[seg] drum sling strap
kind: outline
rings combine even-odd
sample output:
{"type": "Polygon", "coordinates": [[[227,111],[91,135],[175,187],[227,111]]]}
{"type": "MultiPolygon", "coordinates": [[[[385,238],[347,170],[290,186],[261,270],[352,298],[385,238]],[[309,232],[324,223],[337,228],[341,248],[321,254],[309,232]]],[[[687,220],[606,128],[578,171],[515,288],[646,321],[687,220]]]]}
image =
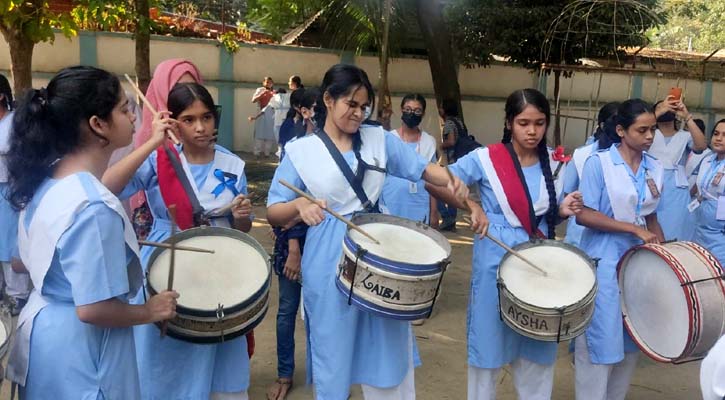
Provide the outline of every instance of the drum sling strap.
{"type": "Polygon", "coordinates": [[[185,230],[195,226],[203,225],[202,216],[204,211],[190,183],[181,163],[180,158],[176,150],[166,146],[162,146],[158,150],[158,167],[159,185],[162,197],[167,207],[172,204],[176,204],[178,213],[177,222],[180,228],[185,230]]]}
{"type": "Polygon", "coordinates": [[[354,173],[346,161],[329,136],[322,129],[318,129],[315,134],[320,138],[340,170],[352,188],[358,198],[362,204],[363,212],[380,213],[379,208],[377,203],[372,203],[367,196],[362,185],[365,173],[369,169],[379,172],[386,173],[385,169],[366,163],[362,158],[359,151],[360,143],[360,132],[356,133],[353,139],[353,148],[358,164],[358,168],[357,173],[354,173]]]}

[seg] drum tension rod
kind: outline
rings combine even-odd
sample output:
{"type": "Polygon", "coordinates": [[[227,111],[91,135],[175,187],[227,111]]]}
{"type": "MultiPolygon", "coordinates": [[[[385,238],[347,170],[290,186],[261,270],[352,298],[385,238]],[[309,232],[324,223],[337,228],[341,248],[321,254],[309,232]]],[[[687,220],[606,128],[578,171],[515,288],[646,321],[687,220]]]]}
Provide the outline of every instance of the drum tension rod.
{"type": "Polygon", "coordinates": [[[218,322],[220,326],[221,340],[222,344],[224,341],[224,335],[225,337],[222,321],[225,316],[223,304],[219,303],[218,302],[218,306],[216,310],[217,324],[218,322]]]}
{"type": "Polygon", "coordinates": [[[348,298],[348,305],[350,306],[352,302],[353,293],[354,287],[354,283],[358,266],[358,262],[360,258],[365,256],[368,251],[363,248],[358,246],[358,247],[355,253],[356,257],[350,284],[350,288],[348,298]]]}
{"type": "MultiPolygon", "coordinates": [[[[566,307],[559,307],[561,308],[557,308],[557,310],[559,314],[559,321],[557,334],[557,338],[556,343],[560,343],[561,332],[564,313],[566,309],[566,307]]],[[[567,323],[566,327],[566,331],[565,334],[568,334],[569,328],[569,324],[567,323]]]]}
{"type": "Polygon", "coordinates": [[[502,322],[503,318],[501,308],[501,289],[505,288],[505,284],[504,284],[502,279],[498,277],[496,285],[498,294],[498,303],[499,317],[502,322]]]}
{"type": "Polygon", "coordinates": [[[681,287],[694,285],[695,284],[709,281],[719,279],[725,280],[725,273],[715,277],[707,278],[691,281],[685,282],[680,285],[681,287]]]}
{"type": "Polygon", "coordinates": [[[431,304],[430,310],[426,318],[430,318],[432,314],[438,295],[442,282],[444,274],[451,262],[450,260],[444,260],[439,263],[439,267],[441,268],[441,275],[439,278],[436,288],[433,300],[431,304]]]}

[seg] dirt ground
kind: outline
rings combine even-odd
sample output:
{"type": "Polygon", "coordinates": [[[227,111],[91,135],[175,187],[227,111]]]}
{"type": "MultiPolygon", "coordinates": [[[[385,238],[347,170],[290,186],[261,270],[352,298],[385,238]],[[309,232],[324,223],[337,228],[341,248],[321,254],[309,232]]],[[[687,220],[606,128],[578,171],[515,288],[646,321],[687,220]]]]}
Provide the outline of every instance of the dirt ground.
{"type": "MultiPolygon", "coordinates": [[[[415,375],[417,398],[421,400],[461,400],[466,398],[466,312],[470,280],[472,248],[472,234],[463,222],[458,222],[458,233],[445,233],[453,246],[452,263],[444,279],[442,296],[437,303],[433,318],[415,330],[423,365],[416,369],[415,375]]],[[[627,399],[632,400],[693,400],[701,398],[699,387],[699,361],[682,365],[660,364],[641,356],[627,399]]],[[[276,344],[275,323],[278,300],[277,281],[275,275],[271,290],[269,310],[263,322],[255,330],[257,348],[251,363],[251,386],[249,392],[251,400],[266,399],[265,393],[268,385],[276,379],[276,344]]],[[[574,399],[573,365],[567,349],[568,343],[561,343],[557,359],[553,399],[560,400],[574,399]]],[[[295,386],[288,397],[289,400],[313,399],[311,388],[305,386],[305,335],[303,322],[299,318],[295,335],[297,345],[296,358],[295,386]]],[[[273,244],[265,217],[265,208],[260,206],[255,208],[256,219],[251,234],[271,253],[273,244]]],[[[498,400],[516,399],[511,377],[505,367],[499,378],[498,389],[498,400]]],[[[263,204],[262,193],[266,194],[264,183],[255,184],[249,175],[251,190],[261,196],[259,204],[263,204]]],[[[0,392],[0,399],[9,399],[9,383],[5,382],[0,392]]],[[[362,399],[360,387],[353,387],[351,399],[362,399]]],[[[267,176],[270,169],[264,168],[267,176]]]]}

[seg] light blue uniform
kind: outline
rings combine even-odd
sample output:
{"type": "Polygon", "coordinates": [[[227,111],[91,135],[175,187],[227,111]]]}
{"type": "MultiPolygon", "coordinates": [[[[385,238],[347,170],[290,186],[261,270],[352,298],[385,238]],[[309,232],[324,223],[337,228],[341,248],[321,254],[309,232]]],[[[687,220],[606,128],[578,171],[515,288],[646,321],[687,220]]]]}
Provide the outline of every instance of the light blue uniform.
{"type": "MultiPolygon", "coordinates": [[[[61,236],[43,285],[42,294],[49,303],[34,318],[30,340],[30,353],[28,373],[25,388],[21,388],[21,399],[92,399],[119,400],[136,399],[140,397],[132,328],[104,328],[81,322],[76,312],[76,307],[115,298],[124,301],[130,290],[130,264],[137,261],[135,254],[125,244],[122,218],[100,199],[87,173],[78,174],[91,203],[76,215],[75,220],[61,236]]],[[[24,225],[27,229],[41,198],[58,180],[48,179],[42,184],[28,207],[24,225]]]]}
{"type": "MultiPolygon", "coordinates": [[[[381,210],[385,213],[409,219],[427,224],[430,223],[430,196],[425,187],[425,182],[421,179],[416,182],[411,182],[405,179],[387,174],[380,199],[381,210]]],[[[404,142],[404,144],[423,156],[426,157],[421,151],[421,143],[410,143],[404,142]]],[[[435,153],[431,158],[431,162],[435,162],[435,153]]],[[[421,142],[427,137],[421,136],[421,142]]],[[[430,136],[422,131],[422,135],[430,136]]],[[[433,150],[435,147],[435,142],[433,142],[433,150]]]]}
{"type": "MultiPolygon", "coordinates": [[[[639,350],[623,328],[619,286],[617,282],[617,264],[624,253],[632,247],[643,242],[632,234],[607,232],[585,228],[581,238],[581,248],[591,257],[600,259],[596,272],[598,289],[595,301],[595,308],[592,321],[585,333],[591,361],[595,364],[614,364],[624,360],[624,352],[635,352],[639,350]]],[[[586,162],[579,188],[583,196],[584,206],[596,210],[609,217],[615,218],[608,193],[600,158],[592,155],[586,162]]],[[[625,184],[630,185],[624,178],[630,178],[640,197],[645,195],[644,191],[648,191],[645,172],[655,169],[654,159],[645,154],[636,173],[632,172],[623,160],[617,148],[616,144],[609,149],[600,152],[608,152],[615,166],[623,163],[629,175],[621,178],[625,184]]]]}
{"type": "MultiPolygon", "coordinates": [[[[338,400],[347,398],[351,384],[359,383],[381,388],[391,388],[399,385],[408,372],[410,355],[411,327],[409,322],[383,318],[348,305],[347,300],[336,287],[336,269],[342,254],[341,243],[347,229],[345,224],[326,214],[321,224],[309,227],[302,259],[302,276],[304,284],[304,308],[307,316],[305,320],[308,332],[308,379],[314,382],[317,400],[338,400]]],[[[384,133],[384,148],[387,158],[386,170],[388,174],[414,181],[419,181],[428,162],[391,133],[384,133]]],[[[307,187],[293,161],[295,148],[287,145],[288,154],[277,169],[269,192],[268,206],[294,200],[298,195],[280,184],[278,180],[283,179],[303,190],[307,187]]],[[[352,168],[355,163],[355,156],[351,150],[342,155],[352,168]]],[[[319,139],[313,135],[299,139],[296,143],[319,139]]],[[[322,146],[319,151],[327,151],[322,146]]]]}
{"type": "Polygon", "coordinates": [[[671,137],[665,137],[657,130],[655,141],[662,140],[667,146],[657,146],[653,145],[648,153],[660,161],[665,167],[664,184],[657,212],[659,221],[667,241],[676,239],[681,241],[691,240],[694,235],[694,218],[687,208],[691,200],[685,170],[686,159],[692,146],[693,141],[690,133],[681,131],[671,137]],[[686,142],[684,149],[671,145],[672,141],[678,139],[676,135],[688,135],[689,138],[686,142]]]}
{"type": "Polygon", "coordinates": [[[3,153],[7,152],[9,148],[9,136],[12,123],[13,113],[8,113],[4,118],[0,119],[0,221],[3,221],[0,225],[0,262],[9,262],[13,256],[17,240],[18,213],[12,207],[6,197],[9,193],[9,185],[7,182],[7,172],[3,153]]]}
{"type": "MultiPolygon", "coordinates": [[[[134,327],[137,355],[142,391],[142,399],[147,400],[208,400],[211,392],[239,392],[248,390],[250,369],[246,338],[243,336],[217,344],[197,344],[181,341],[170,337],[160,338],[158,326],[151,324],[134,327]]],[[[145,191],[154,221],[148,240],[162,242],[171,235],[171,222],[158,185],[157,166],[157,153],[154,152],[147,158],[119,197],[125,198],[141,190],[145,191]]],[[[202,188],[212,167],[213,163],[202,165],[190,165],[190,169],[197,187],[202,188]]],[[[148,260],[154,249],[146,246],[141,249],[141,257],[144,271],[148,271],[148,260]]],[[[241,174],[236,183],[236,189],[241,193],[247,194],[247,183],[245,175],[241,174]]],[[[142,292],[134,300],[140,304],[146,301],[142,292]]],[[[229,151],[217,145],[216,152],[231,155],[229,151]]]]}
{"type": "MultiPolygon", "coordinates": [[[[594,140],[590,141],[589,139],[594,139],[591,135],[584,146],[577,148],[574,152],[574,158],[567,164],[564,177],[564,193],[571,193],[578,190],[580,181],[580,172],[577,168],[578,159],[577,154],[580,151],[587,155],[587,159],[592,151],[597,151],[598,147],[594,140]]],[[[584,227],[576,223],[575,218],[570,218],[567,224],[566,236],[564,241],[577,247],[580,246],[581,237],[584,227]]]]}
{"type": "MultiPolygon", "coordinates": [[[[539,341],[523,336],[515,332],[500,319],[497,286],[497,273],[500,261],[506,252],[500,247],[490,240],[481,240],[477,238],[474,245],[470,299],[469,298],[467,325],[468,349],[468,363],[476,368],[492,369],[499,368],[519,358],[523,358],[538,364],[551,365],[556,361],[557,343],[539,341]]],[[[479,183],[481,203],[489,221],[488,232],[511,247],[529,240],[529,234],[521,227],[512,227],[506,219],[478,155],[480,149],[466,155],[450,166],[451,172],[468,185],[479,183]]],[[[541,180],[544,179],[540,164],[522,168],[531,199],[535,204],[543,193],[540,193],[541,180]]],[[[547,232],[546,221],[543,217],[539,227],[543,232],[547,232]]]]}
{"type": "MultiPolygon", "coordinates": [[[[719,185],[712,185],[713,180],[718,172],[725,172],[725,160],[717,161],[717,154],[713,153],[703,160],[698,173],[697,182],[699,192],[702,197],[701,205],[695,210],[696,220],[696,230],[695,241],[710,250],[720,263],[725,265],[725,218],[717,219],[718,200],[721,204],[721,207],[725,207],[725,200],[722,199],[725,195],[725,178],[721,178],[719,185]]],[[[724,214],[721,209],[721,214],[724,214]]]]}

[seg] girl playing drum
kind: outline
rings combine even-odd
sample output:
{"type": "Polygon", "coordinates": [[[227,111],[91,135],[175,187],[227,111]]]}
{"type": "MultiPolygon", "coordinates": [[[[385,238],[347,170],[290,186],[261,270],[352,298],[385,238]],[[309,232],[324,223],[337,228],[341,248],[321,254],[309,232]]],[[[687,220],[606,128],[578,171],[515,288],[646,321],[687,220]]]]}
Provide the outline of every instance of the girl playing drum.
{"type": "MultiPolygon", "coordinates": [[[[476,150],[463,157],[450,167],[453,174],[460,177],[465,184],[479,183],[483,209],[471,200],[467,200],[474,230],[479,234],[489,233],[512,247],[535,237],[554,238],[554,228],[562,219],[575,214],[582,207],[578,192],[571,193],[559,204],[558,199],[562,181],[554,176],[554,171],[560,171],[560,163],[547,148],[545,136],[550,120],[550,107],[545,95],[533,89],[523,89],[512,93],[506,101],[504,135],[501,143],[476,150]]],[[[502,322],[499,315],[497,288],[497,270],[505,251],[489,240],[476,240],[474,247],[472,280],[468,316],[468,400],[495,399],[496,377],[504,365],[510,364],[513,370],[514,383],[519,399],[547,399],[551,396],[557,344],[539,341],[518,334],[502,322]]],[[[441,193],[434,190],[436,197],[441,193]]]]}
{"type": "MultiPolygon", "coordinates": [[[[176,204],[178,209],[177,224],[182,230],[197,225],[205,215],[232,202],[231,214],[214,217],[208,221],[214,226],[233,227],[247,233],[251,227],[251,202],[246,198],[247,188],[243,161],[226,149],[214,144],[216,135],[215,122],[218,118],[212,97],[204,87],[196,83],[178,83],[170,92],[168,98],[168,113],[163,112],[154,120],[155,128],[151,138],[132,153],[110,168],[103,177],[103,182],[123,199],[141,190],[145,191],[154,220],[149,240],[162,241],[171,236],[172,222],[166,206],[176,204]],[[173,130],[178,136],[183,145],[175,147],[165,147],[165,130],[173,130]],[[183,174],[169,173],[168,163],[176,164],[183,174]],[[189,205],[184,213],[181,204],[189,205]]],[[[179,399],[206,400],[210,398],[246,399],[249,382],[249,358],[246,338],[242,337],[216,344],[193,344],[168,337],[161,339],[157,327],[149,324],[136,328],[138,361],[144,399],[179,399]]],[[[146,247],[141,251],[145,270],[153,249],[146,247]]],[[[135,300],[142,304],[143,293],[135,300]]]]}
{"type": "Polygon", "coordinates": [[[19,251],[35,287],[19,317],[17,333],[9,363],[8,376],[21,386],[21,399],[138,399],[140,393],[131,326],[174,318],[177,294],[167,291],[151,298],[144,305],[129,305],[128,301],[142,285],[142,273],[138,261],[138,244],[121,202],[99,182],[113,151],[131,143],[135,116],[129,112],[127,99],[117,78],[105,71],[90,67],[72,67],[60,71],[49,83],[47,89],[31,90],[24,98],[16,113],[7,160],[10,180],[10,200],[20,210],[19,251]]]}
{"type": "Polygon", "coordinates": [[[723,177],[725,173],[725,119],[721,119],[714,127],[711,138],[711,144],[712,154],[703,159],[698,169],[697,178],[697,197],[690,207],[697,207],[694,211],[696,218],[696,228],[695,241],[709,249],[721,264],[725,264],[725,181],[723,177]]]}
{"type": "Polygon", "coordinates": [[[599,400],[623,400],[626,394],[639,352],[629,336],[624,334],[616,272],[618,261],[629,248],[640,243],[657,243],[665,239],[658,220],[656,211],[663,188],[664,171],[662,165],[645,151],[652,145],[656,127],[656,118],[651,106],[642,100],[635,99],[623,102],[616,113],[606,124],[605,133],[599,140],[600,151],[589,157],[584,166],[580,187],[585,207],[577,216],[577,223],[585,227],[580,246],[591,257],[600,259],[597,270],[598,292],[596,296],[593,319],[585,334],[575,340],[576,399],[599,400]]]}
{"type": "Polygon", "coordinates": [[[302,276],[304,284],[304,306],[309,337],[308,372],[314,384],[316,398],[323,400],[347,399],[351,383],[361,383],[366,399],[415,399],[412,349],[413,339],[409,322],[383,318],[350,306],[335,286],[336,268],[342,254],[342,240],[346,231],[346,225],[326,214],[320,206],[298,197],[278,182],[282,179],[310,193],[325,206],[349,217],[352,213],[366,210],[378,200],[387,173],[415,182],[421,178],[438,185],[447,186],[460,197],[465,197],[467,189],[458,179],[452,183],[444,170],[419,156],[395,136],[375,126],[362,125],[367,110],[371,109],[374,101],[373,88],[365,72],[357,67],[339,64],[325,73],[315,111],[318,130],[314,135],[301,138],[286,145],[287,155],[275,173],[268,199],[268,220],[274,226],[290,226],[301,220],[309,225],[302,261],[302,276]],[[346,178],[343,169],[357,176],[351,184],[346,178]],[[356,185],[359,195],[350,184],[356,185]]]}

